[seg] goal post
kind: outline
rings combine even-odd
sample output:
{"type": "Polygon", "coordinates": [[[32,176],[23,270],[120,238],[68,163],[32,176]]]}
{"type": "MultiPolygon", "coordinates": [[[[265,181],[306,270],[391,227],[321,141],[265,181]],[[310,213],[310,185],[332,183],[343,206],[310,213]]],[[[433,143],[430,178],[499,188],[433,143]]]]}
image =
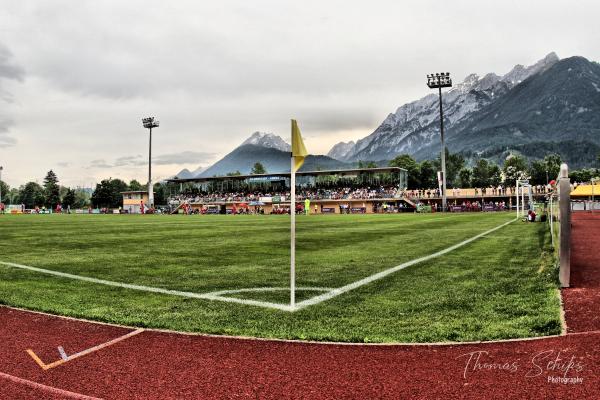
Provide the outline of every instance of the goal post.
{"type": "Polygon", "coordinates": [[[527,188],[527,192],[528,206],[529,208],[533,207],[533,198],[532,187],[528,180],[516,180],[516,199],[517,211],[516,215],[517,219],[521,217],[521,215],[526,216],[525,209],[525,191],[527,188]]]}

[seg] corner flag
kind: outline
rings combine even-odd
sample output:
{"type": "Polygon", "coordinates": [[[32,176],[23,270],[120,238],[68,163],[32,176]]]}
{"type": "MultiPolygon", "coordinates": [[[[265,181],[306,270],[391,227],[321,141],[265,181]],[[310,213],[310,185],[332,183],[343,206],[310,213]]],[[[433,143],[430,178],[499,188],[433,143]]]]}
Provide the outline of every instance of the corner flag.
{"type": "Polygon", "coordinates": [[[292,119],[291,122],[291,140],[292,146],[290,172],[290,205],[291,227],[291,239],[290,248],[291,252],[290,256],[290,307],[293,311],[296,305],[295,296],[296,285],[295,278],[295,214],[296,210],[295,203],[296,199],[295,190],[295,179],[296,171],[304,164],[304,159],[308,154],[303,142],[299,128],[296,120],[292,119]]]}
{"type": "Polygon", "coordinates": [[[292,156],[294,160],[293,172],[295,172],[304,164],[304,159],[308,153],[306,149],[296,120],[292,119],[291,121],[292,125],[292,156]]]}

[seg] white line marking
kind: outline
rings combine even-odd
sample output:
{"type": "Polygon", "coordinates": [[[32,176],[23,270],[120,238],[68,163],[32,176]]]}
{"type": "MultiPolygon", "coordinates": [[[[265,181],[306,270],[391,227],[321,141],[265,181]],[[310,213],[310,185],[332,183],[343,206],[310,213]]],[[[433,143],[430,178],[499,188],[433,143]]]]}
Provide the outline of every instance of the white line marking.
{"type": "Polygon", "coordinates": [[[0,372],[0,377],[8,380],[14,383],[23,385],[57,395],[74,399],[87,400],[102,400],[102,399],[81,394],[49,386],[36,382],[21,378],[8,374],[0,372]]]}
{"type": "Polygon", "coordinates": [[[294,311],[289,305],[255,300],[243,299],[221,296],[216,292],[203,294],[166,289],[120,282],[111,281],[67,273],[8,262],[0,262],[0,265],[42,273],[56,276],[99,284],[141,291],[171,295],[182,297],[216,301],[220,301],[278,309],[284,311],[294,311]]]}
{"type": "Polygon", "coordinates": [[[67,357],[68,361],[78,358],[91,353],[102,349],[110,346],[117,343],[144,332],[144,329],[140,328],[121,336],[106,342],[87,349],[77,353],[71,355],[67,357]]]}
{"type": "MultiPolygon", "coordinates": [[[[286,304],[276,303],[230,297],[224,295],[231,294],[253,292],[264,292],[285,291],[289,292],[290,288],[288,287],[264,287],[262,288],[250,288],[218,291],[209,293],[203,295],[205,299],[251,305],[278,309],[284,311],[292,312],[296,309],[286,304]]],[[[297,287],[296,291],[321,291],[328,292],[334,290],[330,288],[306,287],[297,287]]]]}
{"type": "Polygon", "coordinates": [[[324,294],[297,303],[294,311],[304,308],[308,306],[317,304],[335,297],[385,277],[398,271],[408,267],[440,256],[448,253],[474,241],[499,229],[517,220],[514,219],[482,233],[447,248],[432,254],[412,260],[394,267],[388,269],[341,287],[324,294]]]}
{"type": "MultiPolygon", "coordinates": [[[[172,295],[189,298],[228,302],[277,309],[282,311],[293,312],[320,303],[367,284],[385,277],[407,267],[441,256],[468,244],[505,226],[517,220],[513,219],[496,227],[435,253],[415,259],[364,278],[360,280],[335,289],[315,288],[296,288],[300,290],[304,289],[309,290],[322,289],[328,292],[297,303],[295,307],[284,304],[222,296],[222,294],[239,292],[241,290],[226,290],[202,294],[126,283],[111,281],[45,269],[8,262],[0,261],[0,265],[2,265],[72,279],[110,286],[162,294],[172,295]]],[[[279,288],[265,288],[250,288],[245,291],[262,291],[279,290],[279,288]]]]}
{"type": "Polygon", "coordinates": [[[63,347],[62,346],[58,346],[58,350],[60,355],[62,359],[66,361],[68,360],[68,356],[65,351],[63,347]]]}
{"type": "MultiPolygon", "coordinates": [[[[251,292],[267,292],[284,291],[288,291],[291,289],[288,287],[260,287],[256,288],[245,288],[239,289],[225,290],[208,293],[208,295],[213,295],[220,296],[226,294],[231,294],[251,292]]],[[[333,288],[317,287],[299,287],[298,290],[309,291],[321,291],[325,292],[334,290],[333,288]]]]}
{"type": "Polygon", "coordinates": [[[59,352],[61,352],[61,359],[47,364],[42,361],[33,350],[27,349],[26,351],[41,368],[45,371],[59,366],[67,362],[75,359],[84,356],[120,342],[131,337],[140,334],[146,330],[140,328],[121,336],[101,344],[95,346],[74,354],[68,357],[61,346],[59,346],[59,352]]]}
{"type": "Polygon", "coordinates": [[[133,284],[111,281],[67,273],[24,265],[8,262],[0,262],[0,264],[8,266],[56,276],[83,281],[110,286],[118,287],[142,291],[165,294],[171,295],[175,295],[183,297],[199,298],[201,299],[206,298],[202,295],[197,293],[180,291],[133,284]]]}

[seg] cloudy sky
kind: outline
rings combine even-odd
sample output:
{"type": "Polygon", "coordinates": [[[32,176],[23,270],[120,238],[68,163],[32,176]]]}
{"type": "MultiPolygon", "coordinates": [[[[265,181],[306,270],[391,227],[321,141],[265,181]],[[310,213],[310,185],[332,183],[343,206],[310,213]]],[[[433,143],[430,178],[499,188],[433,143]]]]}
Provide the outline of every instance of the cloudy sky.
{"type": "Polygon", "coordinates": [[[4,166],[3,178],[13,187],[30,180],[41,181],[46,171],[54,168],[64,185],[88,185],[107,177],[146,180],[147,133],[141,126],[141,117],[155,114],[162,124],[154,133],[155,178],[167,177],[186,167],[192,169],[215,162],[255,131],[273,132],[288,139],[290,118],[298,118],[310,152],[325,154],[334,143],[367,136],[391,112],[404,103],[427,95],[425,74],[437,71],[450,71],[458,82],[471,72],[504,74],[516,64],[531,64],[553,50],[562,58],[578,54],[599,61],[600,25],[597,21],[600,5],[597,1],[372,1],[286,0],[192,1],[16,1],[0,0],[0,165],[4,166]]]}

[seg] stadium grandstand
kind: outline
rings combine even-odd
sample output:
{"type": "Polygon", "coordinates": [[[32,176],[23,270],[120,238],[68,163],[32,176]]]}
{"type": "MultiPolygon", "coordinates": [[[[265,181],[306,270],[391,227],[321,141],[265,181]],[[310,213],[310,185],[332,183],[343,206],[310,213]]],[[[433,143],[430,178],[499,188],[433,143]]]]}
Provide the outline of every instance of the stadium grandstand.
{"type": "MultiPolygon", "coordinates": [[[[319,214],[324,213],[373,213],[383,209],[389,210],[407,207],[407,203],[403,196],[407,180],[407,170],[397,167],[382,168],[309,171],[296,173],[296,198],[299,202],[296,211],[303,211],[310,201],[310,212],[319,214]]],[[[186,213],[250,213],[273,214],[288,213],[290,205],[290,173],[276,173],[274,174],[234,175],[182,179],[173,178],[167,181],[177,190],[169,195],[169,206],[173,212],[186,213]]]]}
{"type": "MultiPolygon", "coordinates": [[[[379,168],[311,171],[297,173],[296,212],[308,212],[312,214],[379,213],[414,211],[429,212],[441,211],[441,196],[439,188],[407,190],[407,170],[396,167],[379,168]]],[[[222,214],[241,213],[284,214],[289,212],[289,189],[290,173],[276,173],[274,174],[234,175],[182,179],[176,178],[168,180],[170,191],[168,208],[174,213],[191,213],[222,214]]],[[[447,193],[449,211],[496,211],[509,209],[515,206],[515,189],[502,186],[483,188],[450,188],[447,193]]],[[[551,190],[550,186],[539,185],[532,187],[533,198],[542,199],[551,190]]]]}

